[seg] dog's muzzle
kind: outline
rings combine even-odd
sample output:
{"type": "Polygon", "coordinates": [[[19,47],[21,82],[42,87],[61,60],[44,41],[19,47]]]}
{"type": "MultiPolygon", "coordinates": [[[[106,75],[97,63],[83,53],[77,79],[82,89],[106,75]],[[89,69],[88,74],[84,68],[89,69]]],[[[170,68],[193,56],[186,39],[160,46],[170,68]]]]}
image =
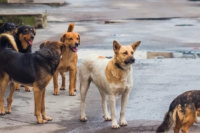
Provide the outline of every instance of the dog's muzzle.
{"type": "Polygon", "coordinates": [[[135,62],[135,58],[132,57],[130,58],[129,59],[124,61],[125,64],[133,64],[135,62]]]}

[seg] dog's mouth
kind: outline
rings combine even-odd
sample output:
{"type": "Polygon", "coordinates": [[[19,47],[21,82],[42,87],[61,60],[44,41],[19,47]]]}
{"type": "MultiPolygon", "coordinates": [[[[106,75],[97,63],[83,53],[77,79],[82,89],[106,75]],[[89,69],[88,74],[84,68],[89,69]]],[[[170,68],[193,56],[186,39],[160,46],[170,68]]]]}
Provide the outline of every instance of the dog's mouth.
{"type": "Polygon", "coordinates": [[[34,44],[33,43],[33,40],[31,38],[30,40],[25,38],[23,39],[30,45],[34,44]]]}
{"type": "Polygon", "coordinates": [[[78,50],[76,46],[73,47],[71,46],[68,47],[74,52],[77,52],[78,50]]]}

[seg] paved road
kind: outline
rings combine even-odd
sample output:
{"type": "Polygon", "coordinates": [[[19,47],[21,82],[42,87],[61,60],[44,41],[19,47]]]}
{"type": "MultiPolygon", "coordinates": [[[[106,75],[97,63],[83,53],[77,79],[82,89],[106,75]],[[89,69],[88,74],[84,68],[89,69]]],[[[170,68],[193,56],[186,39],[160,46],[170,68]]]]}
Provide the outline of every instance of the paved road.
{"type": "MultiPolygon", "coordinates": [[[[122,0],[83,0],[67,0],[69,4],[62,7],[52,7],[45,5],[14,5],[8,6],[0,5],[1,9],[17,11],[24,9],[47,10],[48,14],[48,26],[44,29],[37,29],[37,33],[34,42],[33,51],[37,50],[40,43],[46,40],[58,40],[62,33],[66,31],[70,21],[76,23],[75,31],[80,33],[81,37],[81,45],[78,52],[79,56],[79,64],[82,58],[89,53],[95,53],[108,56],[112,56],[112,41],[117,40],[123,44],[130,44],[138,40],[142,41],[138,51],[168,51],[185,50],[198,51],[200,45],[199,30],[200,26],[199,19],[199,13],[200,11],[199,2],[192,2],[185,0],[170,1],[158,0],[146,0],[142,1],[138,0],[128,0],[122,3],[122,0]]],[[[176,96],[185,91],[193,89],[199,89],[200,82],[198,82],[200,75],[199,59],[187,59],[183,58],[163,59],[155,59],[147,60],[138,56],[137,60],[133,67],[133,79],[134,85],[130,95],[126,111],[127,115],[128,126],[114,131],[120,133],[153,133],[162,120],[164,115],[167,110],[170,103],[176,96]]],[[[36,120],[33,114],[33,92],[25,92],[23,87],[20,91],[15,92],[12,110],[12,114],[3,116],[0,116],[0,132],[10,133],[19,132],[31,132],[29,133],[49,132],[64,133],[62,132],[79,133],[77,132],[86,133],[91,132],[104,133],[113,131],[110,127],[111,122],[104,122],[102,116],[101,101],[100,96],[95,86],[92,84],[89,90],[86,101],[86,111],[88,118],[88,122],[82,124],[79,120],[80,114],[79,107],[80,101],[79,88],[75,97],[68,96],[68,90],[61,92],[60,96],[53,96],[52,80],[47,88],[46,97],[46,108],[47,114],[53,118],[53,121],[43,125],[36,124],[36,120]]],[[[195,124],[189,131],[195,133],[199,132],[200,128],[200,124],[195,124]]],[[[120,104],[120,96],[117,101],[117,111],[119,116],[120,104]]],[[[79,82],[76,84],[79,86],[79,82]]]]}

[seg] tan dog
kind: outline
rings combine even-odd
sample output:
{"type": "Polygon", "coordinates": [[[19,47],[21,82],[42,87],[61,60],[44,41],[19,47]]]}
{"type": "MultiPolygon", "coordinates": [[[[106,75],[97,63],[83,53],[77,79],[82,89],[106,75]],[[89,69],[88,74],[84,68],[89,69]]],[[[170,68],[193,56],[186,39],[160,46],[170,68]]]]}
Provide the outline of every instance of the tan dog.
{"type": "Polygon", "coordinates": [[[78,57],[76,51],[77,53],[77,48],[79,44],[80,46],[80,37],[78,33],[73,32],[74,26],[74,25],[72,22],[70,25],[69,23],[68,31],[61,36],[60,41],[64,43],[67,49],[63,50],[62,55],[59,66],[58,66],[57,70],[54,75],[53,77],[54,89],[54,95],[59,95],[58,82],[58,73],[60,73],[62,78],[62,84],[60,89],[63,90],[65,90],[65,72],[69,71],[69,78],[70,82],[69,87],[69,95],[74,97],[76,89],[77,71],[77,63],[78,57]]]}
{"type": "Polygon", "coordinates": [[[116,117],[116,96],[122,95],[121,104],[120,120],[120,124],[121,126],[125,126],[127,125],[127,121],[125,119],[125,110],[130,91],[132,87],[132,81],[133,83],[132,74],[132,64],[135,60],[133,56],[135,51],[141,42],[139,41],[128,46],[124,46],[120,45],[117,41],[114,41],[113,44],[114,56],[111,60],[104,57],[103,56],[91,55],[84,59],[83,60],[81,65],[80,66],[80,84],[81,106],[81,116],[80,120],[83,121],[87,121],[87,118],[85,112],[85,100],[87,91],[89,87],[91,81],[97,86],[101,95],[102,99],[102,106],[103,110],[104,118],[107,121],[112,119],[112,128],[119,128],[119,126],[116,117]],[[111,117],[108,113],[106,99],[107,95],[108,96],[110,101],[111,117]]]}

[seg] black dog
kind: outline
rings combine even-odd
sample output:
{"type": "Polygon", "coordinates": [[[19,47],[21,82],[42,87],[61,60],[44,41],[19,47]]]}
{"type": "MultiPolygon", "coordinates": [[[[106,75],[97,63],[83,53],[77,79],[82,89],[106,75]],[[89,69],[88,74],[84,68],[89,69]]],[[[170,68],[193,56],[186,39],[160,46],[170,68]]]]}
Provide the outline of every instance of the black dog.
{"type": "MultiPolygon", "coordinates": [[[[35,103],[35,115],[38,123],[46,123],[46,121],[52,120],[50,117],[46,116],[45,109],[45,91],[46,87],[51,79],[59,64],[62,50],[65,46],[62,42],[52,42],[48,41],[40,45],[40,49],[37,51],[33,53],[21,53],[15,52],[19,50],[17,50],[16,44],[13,37],[11,35],[7,34],[1,34],[0,37],[0,86],[1,90],[0,105],[0,114],[5,114],[4,103],[4,96],[5,90],[8,84],[9,80],[17,82],[28,85],[33,86],[35,103]],[[11,45],[13,49],[9,48],[6,47],[11,45]]],[[[8,98],[7,99],[7,108],[6,112],[11,114],[11,104],[13,100],[14,84],[15,83],[11,82],[10,89],[10,94],[8,98]]]]}
{"type": "Polygon", "coordinates": [[[16,30],[18,26],[15,24],[10,22],[6,22],[1,28],[0,26],[0,34],[5,33],[6,33],[10,34],[14,36],[15,34],[15,30],[16,30]]]}

